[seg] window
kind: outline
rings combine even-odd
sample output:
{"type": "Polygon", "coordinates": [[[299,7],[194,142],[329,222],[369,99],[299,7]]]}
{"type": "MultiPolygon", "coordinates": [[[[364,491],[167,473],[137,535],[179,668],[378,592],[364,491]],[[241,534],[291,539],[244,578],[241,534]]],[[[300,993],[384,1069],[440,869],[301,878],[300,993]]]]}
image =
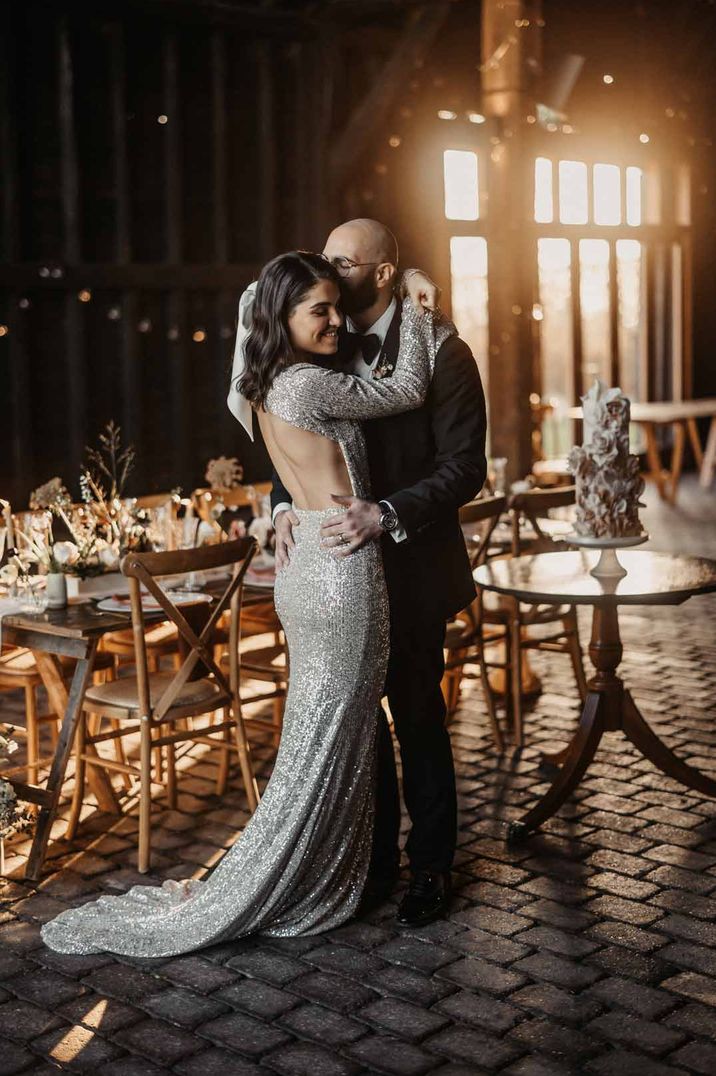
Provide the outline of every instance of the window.
{"type": "Polygon", "coordinates": [[[473,221],[479,219],[478,166],[477,154],[471,151],[455,150],[445,150],[444,155],[444,189],[445,215],[448,220],[456,220],[473,221]]]}
{"type": "Polygon", "coordinates": [[[450,240],[450,255],[453,319],[458,327],[461,336],[469,346],[477,362],[486,391],[488,374],[488,294],[487,271],[487,243],[484,237],[474,236],[453,236],[450,240]]]}

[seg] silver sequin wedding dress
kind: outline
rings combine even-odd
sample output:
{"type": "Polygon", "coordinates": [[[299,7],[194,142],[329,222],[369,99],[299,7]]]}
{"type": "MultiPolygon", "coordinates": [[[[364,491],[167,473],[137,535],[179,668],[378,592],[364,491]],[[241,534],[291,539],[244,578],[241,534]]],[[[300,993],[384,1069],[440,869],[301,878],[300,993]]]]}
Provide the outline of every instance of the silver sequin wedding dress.
{"type": "MultiPolygon", "coordinates": [[[[355,914],[367,872],[373,819],[375,717],[383,688],[388,655],[388,608],[379,545],[373,542],[349,557],[337,558],[320,546],[320,524],[337,508],[318,511],[297,510],[300,520],[290,565],[276,576],[275,603],[288,640],[291,674],[282,735],[273,773],[258,807],[239,838],[205,881],[167,882],[160,886],[135,886],[121,896],[107,896],[61,913],[41,929],[44,942],[56,951],[83,954],[105,951],[136,957],[166,957],[248,934],[283,936],[319,933],[341,924],[355,914]]],[[[425,397],[437,348],[455,329],[449,322],[416,313],[408,299],[404,302],[399,358],[392,378],[369,381],[302,362],[280,372],[267,397],[266,408],[287,422],[340,443],[355,496],[370,497],[366,452],[360,421],[416,408],[425,397]]]]}

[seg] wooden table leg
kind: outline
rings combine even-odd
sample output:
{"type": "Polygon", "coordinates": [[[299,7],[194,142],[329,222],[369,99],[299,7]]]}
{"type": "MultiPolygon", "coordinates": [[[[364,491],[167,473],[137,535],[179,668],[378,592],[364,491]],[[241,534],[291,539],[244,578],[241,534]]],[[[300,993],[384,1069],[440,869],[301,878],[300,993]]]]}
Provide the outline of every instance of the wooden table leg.
{"type": "Polygon", "coordinates": [[[701,487],[708,489],[712,483],[716,469],[716,416],[712,416],[711,422],[702,461],[699,479],[701,487]]]}
{"type": "Polygon", "coordinates": [[[630,693],[625,690],[623,706],[623,729],[625,734],[644,756],[650,760],[654,765],[668,776],[683,785],[705,795],[716,798],[716,781],[677,757],[661,740],[643,718],[630,693]]]}
{"type": "Polygon", "coordinates": [[[646,453],[649,466],[649,472],[648,476],[655,482],[661,499],[667,499],[664,482],[664,476],[658,444],[656,438],[656,434],[655,425],[651,422],[642,422],[643,427],[646,440],[646,453]]]}
{"type": "Polygon", "coordinates": [[[693,454],[697,469],[701,469],[704,455],[698,431],[697,421],[694,417],[686,419],[686,425],[693,454]]]}
{"type": "Polygon", "coordinates": [[[604,732],[622,731],[644,756],[668,776],[687,787],[716,799],[716,781],[679,759],[659,738],[644,719],[616,671],[622,659],[622,647],[619,633],[617,605],[594,606],[589,654],[597,674],[588,682],[589,692],[582,713],[578,730],[568,747],[557,753],[544,756],[544,762],[562,764],[550,788],[524,817],[508,825],[508,840],[516,840],[526,837],[554,814],[578,785],[592,760],[604,732]]]}
{"type": "MultiPolygon", "coordinates": [[[[54,655],[43,651],[33,650],[35,661],[50,701],[50,705],[56,714],[67,714],[73,690],[68,693],[59,663],[54,655]]],[[[91,765],[88,774],[88,782],[97,799],[98,805],[101,809],[113,813],[120,813],[119,803],[106,771],[91,765]]],[[[81,662],[93,661],[97,643],[92,643],[91,648],[91,660],[89,654],[81,662]]],[[[72,682],[73,689],[77,677],[77,669],[72,682]]],[[[89,746],[96,753],[94,745],[89,746]]],[[[80,705],[84,696],[83,688],[80,705]]]]}
{"type": "Polygon", "coordinates": [[[685,430],[683,421],[672,422],[673,440],[671,458],[671,467],[668,476],[669,489],[667,498],[670,503],[674,504],[676,500],[677,492],[683,464],[683,459],[685,440],[685,430]]]}
{"type": "MultiPolygon", "coordinates": [[[[29,880],[36,881],[40,875],[52,826],[54,821],[67,765],[72,747],[78,717],[86,689],[90,681],[95,650],[97,645],[95,640],[89,646],[86,656],[78,660],[65,707],[59,711],[64,713],[57,746],[46,787],[47,798],[39,813],[25,876],[29,880]]],[[[54,663],[51,668],[57,673],[54,663]]],[[[43,659],[51,656],[44,654],[43,659]]]]}
{"type": "Polygon", "coordinates": [[[529,812],[521,819],[510,823],[508,829],[508,839],[514,840],[522,838],[538,828],[558,810],[578,785],[592,760],[605,729],[603,716],[604,700],[603,696],[594,692],[590,692],[584,705],[578,730],[568,749],[566,759],[554,781],[547,792],[529,812]]]}
{"type": "Polygon", "coordinates": [[[578,785],[592,760],[603,734],[621,727],[621,712],[623,693],[622,680],[615,674],[622,657],[622,647],[619,632],[617,605],[594,606],[589,654],[597,674],[588,682],[589,691],[582,712],[577,732],[565,750],[545,757],[546,763],[557,762],[561,766],[549,789],[523,818],[509,824],[508,840],[522,839],[540,826],[557,811],[578,785]]]}

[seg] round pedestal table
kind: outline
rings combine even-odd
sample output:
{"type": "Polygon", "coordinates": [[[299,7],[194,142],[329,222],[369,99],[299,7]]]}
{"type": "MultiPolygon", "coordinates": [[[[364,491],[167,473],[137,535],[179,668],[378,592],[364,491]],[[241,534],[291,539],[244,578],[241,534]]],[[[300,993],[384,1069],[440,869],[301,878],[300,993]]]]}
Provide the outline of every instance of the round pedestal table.
{"type": "Polygon", "coordinates": [[[617,612],[620,605],[678,605],[695,595],[716,591],[716,562],[707,559],[636,550],[619,552],[619,561],[627,573],[621,576],[597,577],[590,574],[599,553],[581,549],[577,552],[553,552],[489,562],[473,571],[477,586],[528,604],[552,604],[589,605],[593,606],[592,628],[589,655],[597,673],[588,682],[588,691],[576,733],[568,746],[557,754],[544,756],[544,761],[560,767],[551,787],[522,819],[509,824],[508,839],[523,839],[553,815],[578,785],[591,762],[604,732],[620,731],[660,770],[686,787],[716,799],[716,781],[679,759],[660,739],[645,720],[617,672],[623,653],[617,612]]]}

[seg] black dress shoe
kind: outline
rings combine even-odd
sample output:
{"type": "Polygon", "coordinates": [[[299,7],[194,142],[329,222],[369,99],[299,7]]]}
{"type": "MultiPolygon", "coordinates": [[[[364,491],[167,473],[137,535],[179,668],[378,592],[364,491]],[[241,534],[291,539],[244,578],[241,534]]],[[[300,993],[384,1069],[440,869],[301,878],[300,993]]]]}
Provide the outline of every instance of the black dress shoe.
{"type": "Polygon", "coordinates": [[[399,870],[388,874],[368,874],[357,913],[359,915],[366,914],[383,904],[391,897],[399,878],[399,870]]]}
{"type": "Polygon", "coordinates": [[[450,892],[450,874],[425,871],[416,871],[412,874],[410,885],[398,909],[397,921],[400,926],[418,926],[427,924],[443,916],[447,910],[450,892]]]}

